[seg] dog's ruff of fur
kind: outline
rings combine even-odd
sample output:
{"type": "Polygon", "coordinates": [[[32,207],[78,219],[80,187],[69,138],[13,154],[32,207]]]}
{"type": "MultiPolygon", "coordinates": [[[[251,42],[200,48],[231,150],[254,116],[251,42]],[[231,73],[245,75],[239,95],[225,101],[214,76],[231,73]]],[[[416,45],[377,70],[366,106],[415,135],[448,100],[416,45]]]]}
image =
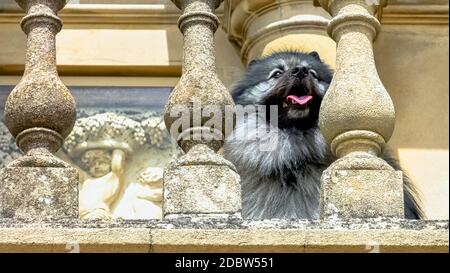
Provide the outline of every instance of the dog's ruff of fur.
{"type": "Polygon", "coordinates": [[[234,133],[227,139],[224,150],[226,158],[231,159],[237,168],[242,180],[242,214],[244,218],[260,219],[269,218],[306,218],[313,219],[318,218],[318,206],[319,198],[314,198],[320,195],[320,178],[322,173],[331,162],[327,146],[323,137],[319,130],[311,130],[304,132],[294,129],[288,132],[275,128],[264,128],[263,126],[257,129],[267,131],[256,136],[256,132],[247,132],[248,123],[256,122],[259,117],[255,114],[247,119],[238,121],[234,133]],[[276,147],[262,152],[261,147],[276,147]]]}

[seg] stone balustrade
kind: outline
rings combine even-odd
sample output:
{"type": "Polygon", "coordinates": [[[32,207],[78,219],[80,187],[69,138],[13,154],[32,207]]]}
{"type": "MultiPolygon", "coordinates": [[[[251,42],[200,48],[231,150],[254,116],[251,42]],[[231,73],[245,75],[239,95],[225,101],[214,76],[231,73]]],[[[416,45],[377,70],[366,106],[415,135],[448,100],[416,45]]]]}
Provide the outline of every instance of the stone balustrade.
{"type": "MultiPolygon", "coordinates": [[[[404,218],[402,173],[394,170],[379,157],[394,128],[395,114],[392,102],[377,74],[373,56],[372,43],[380,29],[380,24],[375,15],[382,6],[371,1],[357,0],[316,0],[333,17],[327,22],[329,35],[336,41],[336,72],[321,109],[320,126],[332,151],[339,159],[325,171],[322,178],[321,217],[319,221],[295,220],[281,220],[253,221],[240,219],[241,200],[240,180],[234,166],[219,154],[224,140],[232,127],[233,116],[228,116],[227,108],[233,106],[232,98],[217,76],[215,60],[214,33],[219,25],[219,18],[213,13],[223,0],[172,0],[183,12],[177,24],[184,37],[182,77],[169,98],[164,113],[165,126],[185,154],[173,160],[165,169],[163,183],[163,220],[150,220],[144,223],[111,220],[100,224],[78,219],[78,175],[75,169],[53,155],[71,131],[75,121],[75,102],[69,91],[59,79],[56,67],[55,36],[63,26],[56,13],[65,6],[66,0],[15,0],[27,13],[20,24],[28,37],[26,63],[24,76],[8,98],[5,111],[6,124],[24,155],[0,171],[0,251],[21,251],[25,245],[31,251],[64,251],[70,241],[83,245],[82,251],[281,251],[366,251],[373,246],[380,247],[379,251],[421,251],[448,252],[448,221],[409,221],[404,218]],[[221,116],[213,125],[211,114],[221,116]],[[42,224],[36,220],[50,220],[50,224],[42,224]],[[32,223],[23,226],[22,218],[32,223]],[[19,238],[11,243],[10,238],[19,238]]],[[[115,147],[112,160],[116,172],[122,173],[126,149],[115,147]]],[[[105,213],[96,218],[108,221],[110,203],[106,202],[87,208],[88,214],[104,206],[105,213]]],[[[322,36],[323,20],[316,24],[307,24],[307,16],[300,19],[308,29],[312,25],[321,30],[313,35],[322,36]]],[[[143,182],[162,182],[149,170],[142,178],[143,182]]],[[[81,144],[70,150],[75,153],[89,149],[81,144]]],[[[246,60],[255,45],[247,42],[246,60]]],[[[123,178],[115,179],[115,196],[123,178]]],[[[335,47],[327,39],[325,48],[335,47]]],[[[297,41],[307,41],[302,36],[297,41]]]]}

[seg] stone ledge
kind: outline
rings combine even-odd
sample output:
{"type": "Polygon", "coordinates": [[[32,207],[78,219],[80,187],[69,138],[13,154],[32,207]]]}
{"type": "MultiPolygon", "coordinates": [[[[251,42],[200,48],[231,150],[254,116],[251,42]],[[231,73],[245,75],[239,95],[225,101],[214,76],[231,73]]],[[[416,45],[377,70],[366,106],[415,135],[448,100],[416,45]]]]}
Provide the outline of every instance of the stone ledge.
{"type": "Polygon", "coordinates": [[[393,25],[448,25],[448,19],[449,11],[448,2],[444,4],[439,4],[425,3],[413,5],[404,5],[399,2],[397,3],[390,3],[387,7],[383,9],[382,17],[381,21],[382,25],[390,24],[393,25]]]}
{"type": "MultiPolygon", "coordinates": [[[[181,12],[176,6],[169,1],[169,4],[106,4],[68,4],[63,8],[59,14],[64,24],[79,24],[83,25],[100,24],[121,24],[134,25],[153,24],[157,25],[166,24],[176,25],[181,12]]],[[[8,4],[4,4],[0,3],[0,23],[19,23],[24,14],[22,9],[16,3],[8,4]]],[[[219,17],[223,17],[223,7],[219,7],[216,11],[219,17]]]]}
{"type": "Polygon", "coordinates": [[[26,223],[10,220],[0,219],[0,252],[68,252],[72,248],[85,252],[283,252],[368,252],[372,250],[383,252],[449,252],[449,221],[416,221],[384,219],[321,222],[317,221],[287,221],[281,220],[259,221],[244,221],[233,217],[214,219],[204,219],[193,217],[184,217],[167,221],[114,221],[110,222],[90,221],[71,221],[26,223]]]}

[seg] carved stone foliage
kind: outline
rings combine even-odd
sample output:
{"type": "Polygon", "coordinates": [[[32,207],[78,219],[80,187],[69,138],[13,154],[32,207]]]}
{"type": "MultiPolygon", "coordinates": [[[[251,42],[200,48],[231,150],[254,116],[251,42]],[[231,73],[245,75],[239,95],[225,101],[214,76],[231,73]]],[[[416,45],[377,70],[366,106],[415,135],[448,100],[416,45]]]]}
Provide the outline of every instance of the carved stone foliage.
{"type": "MultiPolygon", "coordinates": [[[[118,115],[114,113],[109,112],[77,120],[73,130],[66,139],[63,147],[70,157],[75,159],[81,166],[86,168],[93,167],[92,161],[100,160],[103,161],[103,157],[108,157],[106,153],[99,153],[93,154],[88,152],[91,150],[109,150],[120,149],[131,154],[142,145],[145,143],[146,139],[145,133],[140,123],[126,117],[118,115]]],[[[97,176],[97,174],[91,172],[91,175],[97,176]]]]}

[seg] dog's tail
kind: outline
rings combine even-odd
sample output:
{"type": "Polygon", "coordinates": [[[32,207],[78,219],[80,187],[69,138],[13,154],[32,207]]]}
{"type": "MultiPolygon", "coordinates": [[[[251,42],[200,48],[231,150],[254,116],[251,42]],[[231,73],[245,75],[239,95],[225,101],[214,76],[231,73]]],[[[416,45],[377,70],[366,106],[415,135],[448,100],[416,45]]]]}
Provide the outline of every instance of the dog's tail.
{"type": "Polygon", "coordinates": [[[404,201],[405,219],[424,219],[425,217],[422,207],[419,192],[414,184],[405,172],[405,171],[401,169],[400,165],[396,159],[386,150],[382,156],[384,160],[396,170],[402,171],[403,175],[404,201]]]}
{"type": "Polygon", "coordinates": [[[403,172],[404,194],[405,217],[405,218],[410,219],[423,219],[425,218],[423,210],[421,204],[418,191],[414,184],[413,184],[408,176],[403,172]]]}

